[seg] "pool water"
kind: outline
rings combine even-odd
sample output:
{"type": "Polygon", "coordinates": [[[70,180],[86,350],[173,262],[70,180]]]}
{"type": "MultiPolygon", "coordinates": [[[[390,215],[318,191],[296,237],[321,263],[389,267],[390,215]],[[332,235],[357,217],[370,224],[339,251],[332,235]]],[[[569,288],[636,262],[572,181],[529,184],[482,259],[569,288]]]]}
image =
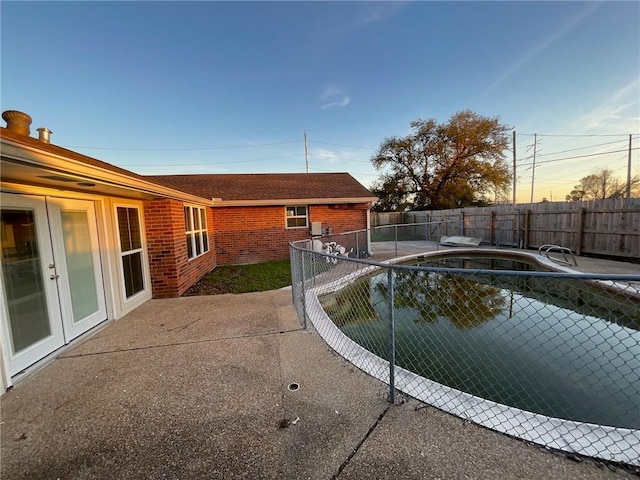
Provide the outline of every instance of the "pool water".
{"type": "MultiPolygon", "coordinates": [[[[637,299],[614,295],[575,280],[503,276],[499,274],[469,275],[433,271],[395,270],[394,277],[396,364],[426,378],[462,391],[503,404],[552,417],[611,426],[640,429],[640,307],[637,299]]],[[[325,311],[347,336],[382,358],[387,358],[387,339],[389,334],[386,277],[386,273],[359,279],[348,287],[320,298],[325,311]]]]}

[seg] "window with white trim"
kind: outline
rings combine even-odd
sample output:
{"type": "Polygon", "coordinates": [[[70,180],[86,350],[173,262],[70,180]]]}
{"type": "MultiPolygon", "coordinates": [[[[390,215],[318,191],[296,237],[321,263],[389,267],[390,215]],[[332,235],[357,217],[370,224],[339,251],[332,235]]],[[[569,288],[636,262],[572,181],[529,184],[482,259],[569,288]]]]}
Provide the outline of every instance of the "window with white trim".
{"type": "Polygon", "coordinates": [[[185,227],[186,235],[186,242],[188,259],[193,259],[209,251],[206,215],[206,210],[204,207],[192,206],[184,206],[185,227]]]}
{"type": "Polygon", "coordinates": [[[286,228],[303,228],[308,226],[308,207],[304,205],[302,206],[286,206],[286,228]]]}
{"type": "Polygon", "coordinates": [[[118,229],[120,244],[120,252],[125,296],[127,299],[140,292],[145,290],[144,279],[144,268],[143,251],[139,208],[135,206],[121,205],[117,205],[116,209],[118,229]]]}

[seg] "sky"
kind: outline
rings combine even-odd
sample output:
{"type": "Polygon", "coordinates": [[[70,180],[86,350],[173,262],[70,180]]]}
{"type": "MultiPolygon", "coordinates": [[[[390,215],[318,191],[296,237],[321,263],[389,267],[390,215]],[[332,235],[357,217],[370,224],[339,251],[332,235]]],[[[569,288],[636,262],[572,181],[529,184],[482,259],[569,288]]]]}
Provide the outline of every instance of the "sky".
{"type": "MultiPolygon", "coordinates": [[[[627,174],[629,134],[632,138],[632,175],[640,174],[640,2],[427,2],[164,2],[54,2],[0,2],[1,108],[24,111],[33,118],[32,135],[39,126],[52,129],[51,142],[141,174],[222,173],[348,172],[369,188],[380,176],[369,160],[387,137],[408,135],[411,120],[432,118],[443,123],[460,110],[469,109],[483,116],[496,117],[516,132],[516,201],[562,200],[583,176],[608,168],[624,182],[627,174]],[[535,138],[536,168],[532,167],[535,138]]],[[[504,152],[512,165],[512,151],[504,152]]]]}

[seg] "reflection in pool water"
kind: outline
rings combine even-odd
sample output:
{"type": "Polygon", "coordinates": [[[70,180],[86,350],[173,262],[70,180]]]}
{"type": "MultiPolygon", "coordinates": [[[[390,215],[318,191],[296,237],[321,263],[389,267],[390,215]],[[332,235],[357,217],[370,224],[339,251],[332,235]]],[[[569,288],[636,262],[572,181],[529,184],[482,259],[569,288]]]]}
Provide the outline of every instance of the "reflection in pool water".
{"type": "MultiPolygon", "coordinates": [[[[640,428],[640,308],[637,300],[613,294],[575,280],[503,276],[499,274],[470,275],[431,271],[399,270],[394,272],[396,364],[439,383],[503,404],[557,418],[635,429],[640,428]]],[[[360,279],[340,291],[322,296],[320,300],[327,314],[347,336],[382,358],[387,356],[388,319],[386,273],[360,279]]]]}

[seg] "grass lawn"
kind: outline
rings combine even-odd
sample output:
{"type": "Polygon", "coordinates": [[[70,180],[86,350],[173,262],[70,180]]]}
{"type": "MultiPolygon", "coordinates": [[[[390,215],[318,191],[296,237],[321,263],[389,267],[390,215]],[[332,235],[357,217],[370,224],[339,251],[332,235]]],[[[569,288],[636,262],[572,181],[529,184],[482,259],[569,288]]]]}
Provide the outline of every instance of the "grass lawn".
{"type": "Polygon", "coordinates": [[[218,266],[210,273],[206,275],[184,293],[183,296],[210,295],[232,293],[237,294],[242,293],[264,291],[278,289],[291,284],[290,263],[287,259],[286,261],[271,261],[258,264],[246,265],[218,266]]]}

